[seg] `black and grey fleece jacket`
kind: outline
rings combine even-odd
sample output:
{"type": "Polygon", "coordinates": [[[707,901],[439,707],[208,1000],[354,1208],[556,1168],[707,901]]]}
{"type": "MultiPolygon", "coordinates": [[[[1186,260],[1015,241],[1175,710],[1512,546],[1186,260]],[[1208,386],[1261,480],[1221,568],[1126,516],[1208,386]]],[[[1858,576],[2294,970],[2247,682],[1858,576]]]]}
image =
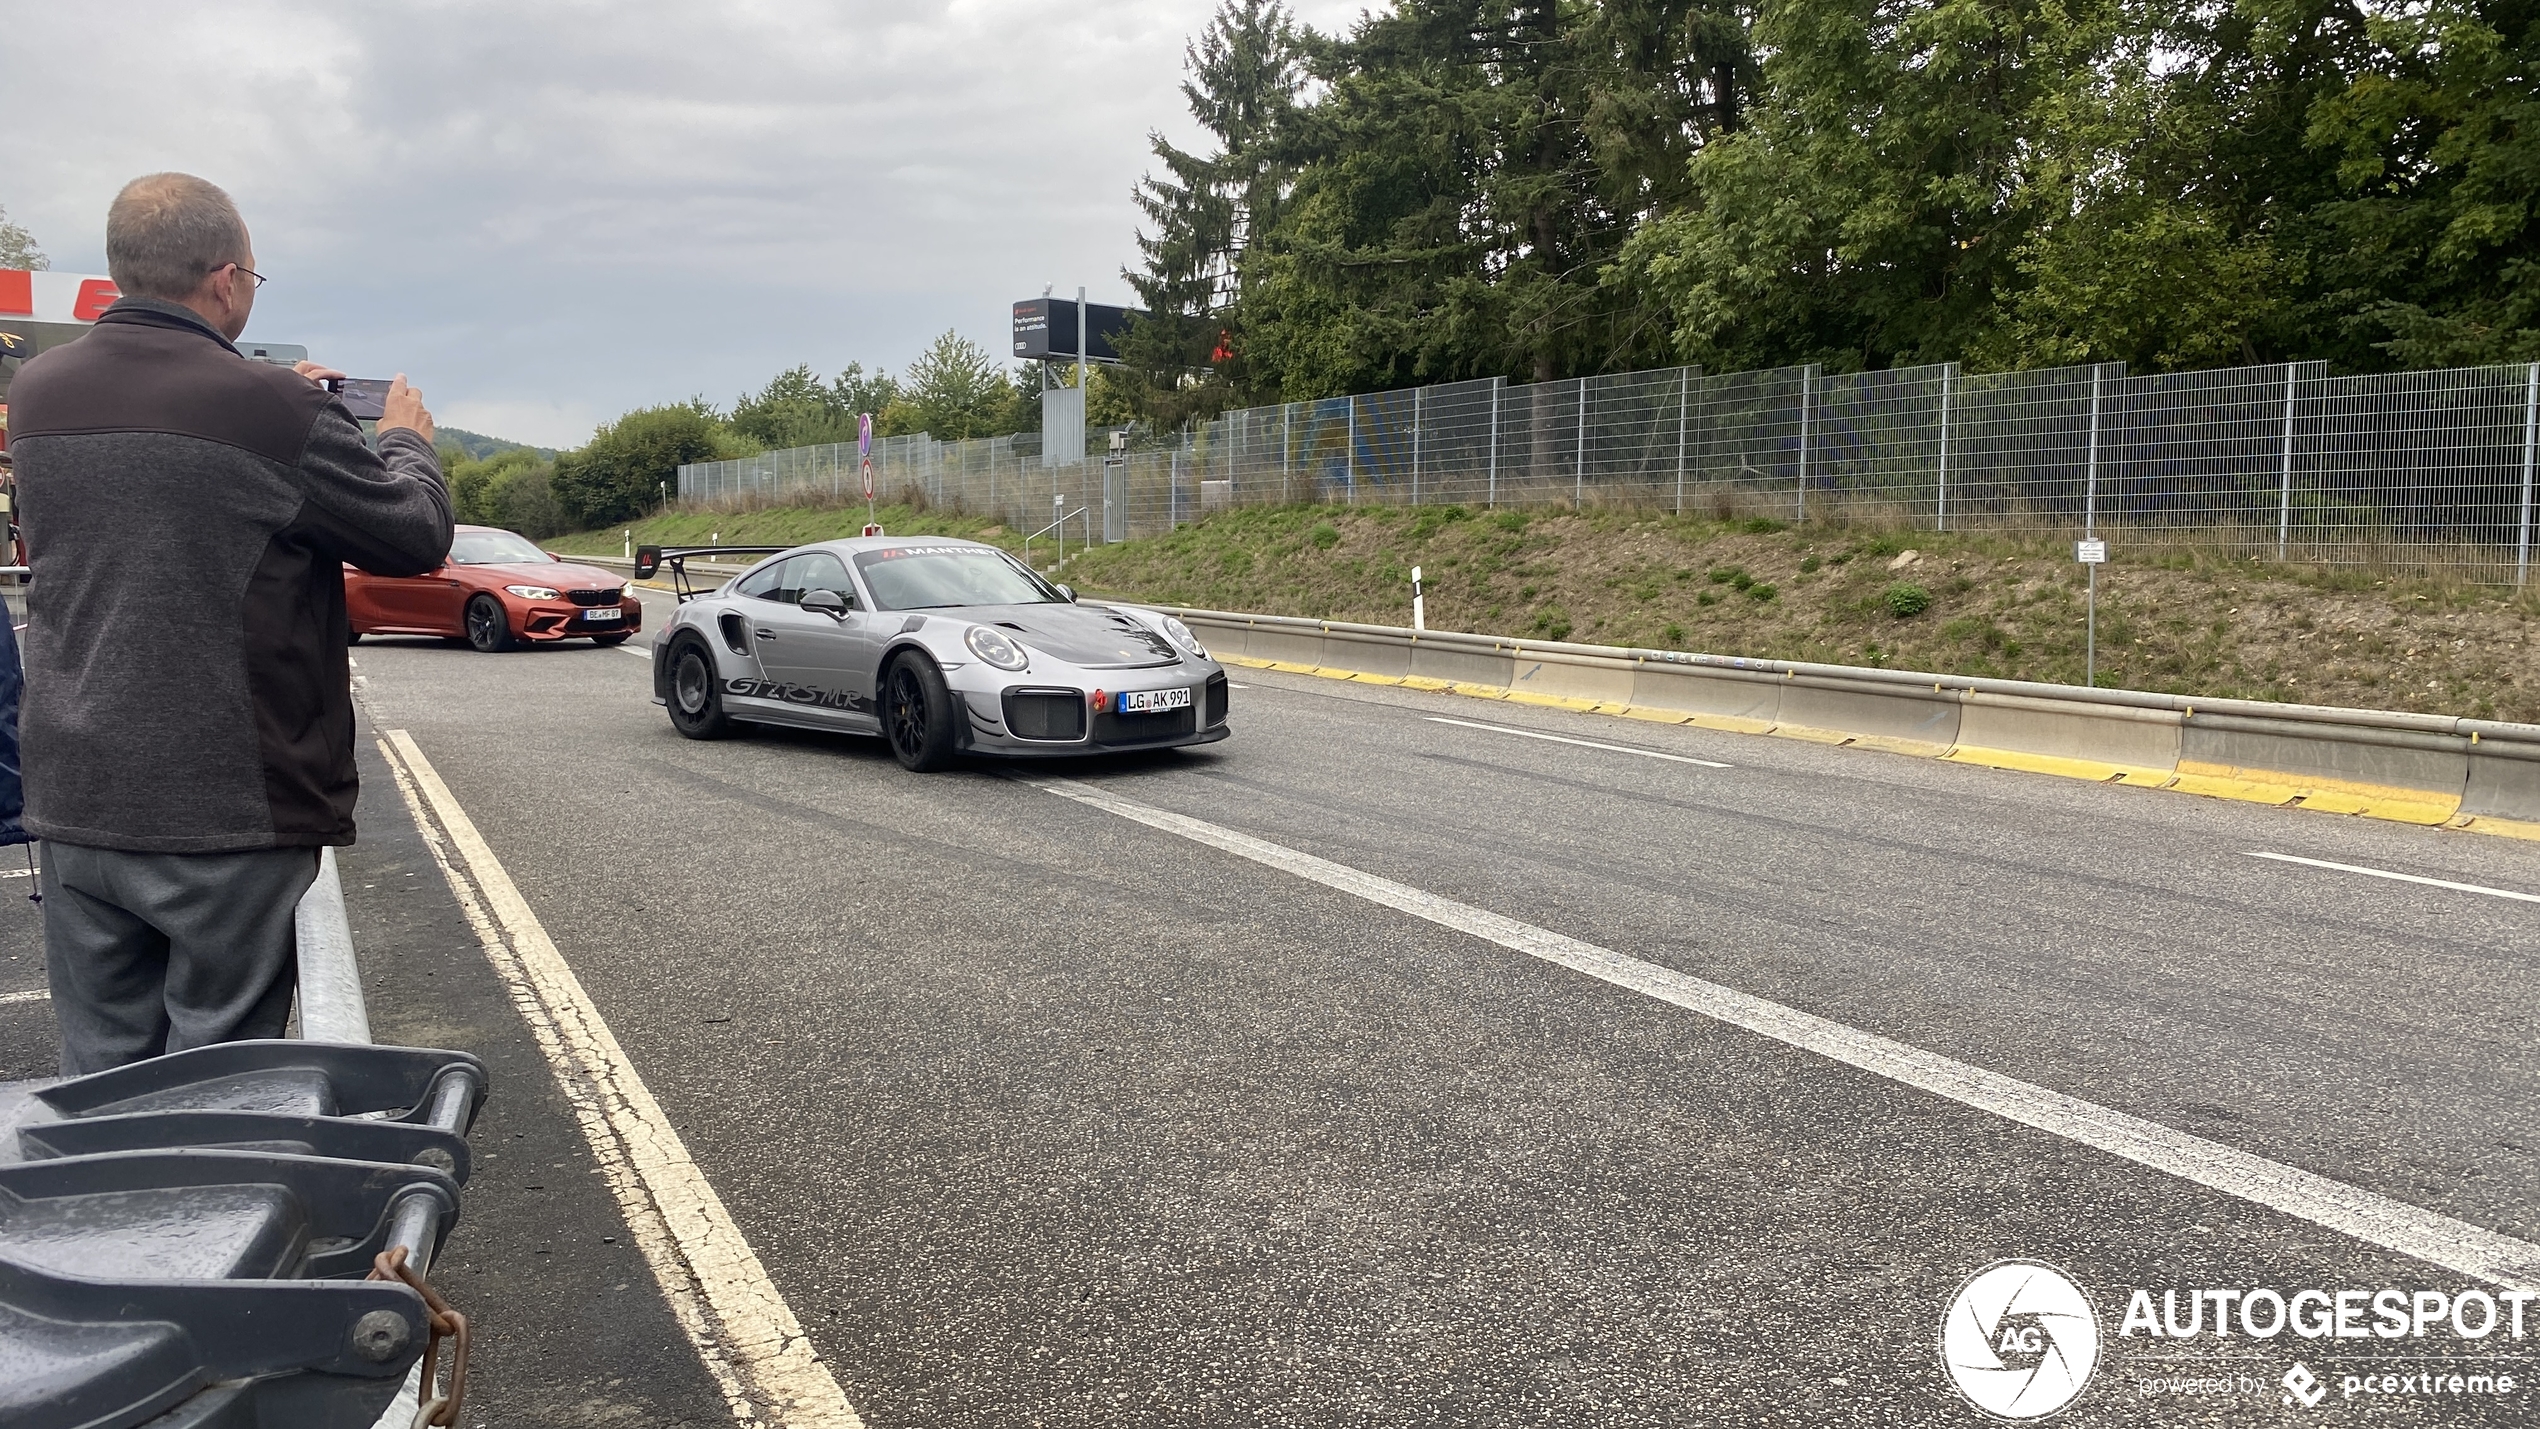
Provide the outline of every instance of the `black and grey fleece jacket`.
{"type": "Polygon", "coordinates": [[[453,535],[450,503],[432,447],[411,430],[384,432],[374,454],[354,420],[328,392],[285,368],[247,359],[188,309],[151,299],[123,298],[84,337],[30,360],[10,389],[10,437],[31,574],[22,737],[27,827],[42,839],[101,848],[184,853],[352,843],[356,787],[342,563],[391,576],[419,575],[444,559],[453,535]]]}

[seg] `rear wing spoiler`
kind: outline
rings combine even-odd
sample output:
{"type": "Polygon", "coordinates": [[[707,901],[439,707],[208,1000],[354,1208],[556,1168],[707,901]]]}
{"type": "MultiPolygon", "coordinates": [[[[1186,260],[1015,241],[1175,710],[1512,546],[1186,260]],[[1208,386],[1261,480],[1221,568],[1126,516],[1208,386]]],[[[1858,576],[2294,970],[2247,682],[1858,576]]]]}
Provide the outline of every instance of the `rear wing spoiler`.
{"type": "Polygon", "coordinates": [[[764,557],[795,549],[791,546],[714,546],[669,548],[647,545],[637,547],[634,572],[637,580],[651,579],[665,564],[671,569],[673,587],[678,600],[684,603],[698,593],[693,587],[685,565],[689,559],[733,556],[764,557]]]}

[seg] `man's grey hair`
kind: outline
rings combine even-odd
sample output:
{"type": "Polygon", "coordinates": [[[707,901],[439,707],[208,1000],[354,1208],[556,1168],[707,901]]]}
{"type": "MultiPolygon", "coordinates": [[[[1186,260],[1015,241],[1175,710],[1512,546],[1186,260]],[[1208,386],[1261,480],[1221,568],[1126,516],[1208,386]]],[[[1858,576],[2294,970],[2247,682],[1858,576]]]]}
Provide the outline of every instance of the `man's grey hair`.
{"type": "Polygon", "coordinates": [[[188,174],[169,172],[142,176],[125,185],[110,207],[105,233],[109,272],[121,294],[175,301],[192,295],[212,271],[231,263],[245,264],[249,258],[248,232],[230,197],[217,186],[188,174]]]}

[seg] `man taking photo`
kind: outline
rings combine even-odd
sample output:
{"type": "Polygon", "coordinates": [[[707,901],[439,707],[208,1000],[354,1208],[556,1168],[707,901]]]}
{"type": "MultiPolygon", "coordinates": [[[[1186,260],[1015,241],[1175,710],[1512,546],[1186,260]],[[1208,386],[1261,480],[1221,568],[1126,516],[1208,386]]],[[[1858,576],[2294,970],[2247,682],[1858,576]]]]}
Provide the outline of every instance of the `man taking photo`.
{"type": "Polygon", "coordinates": [[[69,1076],[210,1043],[281,1035],[295,984],[294,907],[315,876],[319,847],[353,843],[356,788],[342,563],[401,577],[436,567],[451,545],[451,511],[420,395],[399,378],[388,397],[375,451],[320,380],[340,375],[304,363],[296,372],[242,357],[235,348],[262,282],[245,225],[226,193],[200,178],[166,172],[134,180],[115,198],[107,219],[108,268],[122,296],[84,337],[31,360],[12,383],[10,437],[31,569],[21,733],[27,828],[44,842],[41,873],[48,972],[69,1076]]]}

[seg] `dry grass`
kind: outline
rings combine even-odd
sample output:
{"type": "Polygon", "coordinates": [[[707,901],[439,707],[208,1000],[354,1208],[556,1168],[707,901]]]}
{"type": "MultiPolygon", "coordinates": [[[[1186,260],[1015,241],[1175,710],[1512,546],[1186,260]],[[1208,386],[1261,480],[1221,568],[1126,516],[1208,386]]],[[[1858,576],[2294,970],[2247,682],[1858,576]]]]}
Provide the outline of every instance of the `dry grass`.
{"type": "MultiPolygon", "coordinates": [[[[1411,566],[1424,567],[1430,625],[1442,629],[2079,683],[2084,665],[2084,574],[2064,541],[1814,523],[1790,529],[1760,518],[1672,517],[1622,509],[1536,512],[1289,507],[1228,512],[1167,535],[1073,556],[1068,577],[1087,589],[1207,607],[1408,625],[1411,566]]],[[[2364,568],[2284,566],[2193,545],[2135,541],[2119,532],[2100,586],[2098,684],[2194,694],[2540,721],[2540,679],[2532,639],[2540,608],[2533,596],[2364,568]]]]}

